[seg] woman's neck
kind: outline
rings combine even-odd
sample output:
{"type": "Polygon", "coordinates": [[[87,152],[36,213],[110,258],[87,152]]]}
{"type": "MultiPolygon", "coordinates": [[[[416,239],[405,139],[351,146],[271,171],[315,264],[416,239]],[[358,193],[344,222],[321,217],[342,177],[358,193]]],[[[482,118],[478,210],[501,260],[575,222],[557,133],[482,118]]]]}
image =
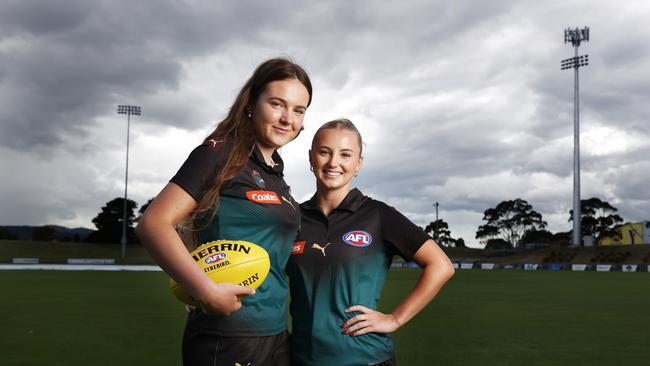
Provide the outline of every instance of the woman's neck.
{"type": "Polygon", "coordinates": [[[272,167],[276,164],[275,163],[272,157],[272,156],[275,151],[275,149],[261,146],[260,144],[257,144],[258,147],[263,156],[266,163],[268,165],[272,167]]]}
{"type": "Polygon", "coordinates": [[[335,209],[340,205],[350,191],[350,187],[346,185],[347,186],[334,190],[329,190],[321,188],[317,188],[317,199],[321,210],[326,217],[335,209]]]}

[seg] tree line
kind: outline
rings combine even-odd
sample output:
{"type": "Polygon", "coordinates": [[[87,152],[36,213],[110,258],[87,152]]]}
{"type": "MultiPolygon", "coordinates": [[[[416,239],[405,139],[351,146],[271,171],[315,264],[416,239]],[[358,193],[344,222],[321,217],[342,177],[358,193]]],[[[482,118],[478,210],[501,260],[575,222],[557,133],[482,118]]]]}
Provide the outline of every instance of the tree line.
{"type": "MultiPolygon", "coordinates": [[[[475,238],[484,243],[486,249],[507,249],[514,248],[529,244],[535,244],[561,246],[568,246],[573,231],[552,233],[546,229],[548,223],[543,220],[543,215],[534,210],[531,204],[520,198],[503,201],[494,207],[486,210],[482,220],[486,222],[478,227],[475,238]]],[[[617,214],[618,209],[607,202],[595,197],[581,200],[581,237],[590,236],[594,238],[597,243],[606,238],[621,239],[621,234],[616,230],[623,222],[623,218],[617,214]]],[[[463,238],[454,239],[451,235],[448,225],[444,220],[439,219],[427,225],[424,230],[434,238],[439,244],[446,246],[465,247],[463,238]]],[[[573,221],[573,210],[569,210],[568,222],[573,221]]]]}
{"type": "MultiPolygon", "coordinates": [[[[77,233],[69,235],[63,235],[55,229],[53,225],[48,225],[25,229],[31,231],[31,240],[36,241],[86,242],[97,243],[120,243],[122,237],[124,212],[123,212],[125,199],[120,197],[110,200],[101,208],[99,213],[92,220],[93,225],[97,228],[86,235],[80,235],[77,233]]],[[[132,200],[127,200],[127,239],[128,243],[139,243],[139,240],[135,234],[134,227],[153,199],[149,199],[137,212],[138,204],[132,200]]],[[[0,228],[0,240],[27,240],[24,235],[29,235],[29,232],[21,234],[20,238],[5,228],[0,228]]]]}

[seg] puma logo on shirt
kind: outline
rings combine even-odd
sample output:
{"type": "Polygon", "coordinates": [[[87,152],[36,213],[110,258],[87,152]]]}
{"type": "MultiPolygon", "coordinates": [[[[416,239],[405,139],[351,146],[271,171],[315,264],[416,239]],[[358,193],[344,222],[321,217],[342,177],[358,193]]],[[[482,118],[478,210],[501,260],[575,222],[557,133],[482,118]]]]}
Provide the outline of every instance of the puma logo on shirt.
{"type": "Polygon", "coordinates": [[[321,251],[324,257],[325,256],[326,256],[325,250],[330,244],[331,243],[327,243],[324,247],[319,245],[318,243],[313,243],[312,246],[313,249],[317,249],[321,251]]]}

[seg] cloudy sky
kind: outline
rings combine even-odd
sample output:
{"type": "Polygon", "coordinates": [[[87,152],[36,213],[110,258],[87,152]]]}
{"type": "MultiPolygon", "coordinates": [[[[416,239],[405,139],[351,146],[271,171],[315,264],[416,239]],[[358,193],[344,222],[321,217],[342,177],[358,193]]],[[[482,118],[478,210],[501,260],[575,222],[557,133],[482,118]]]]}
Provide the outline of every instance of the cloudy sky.
{"type": "Polygon", "coordinates": [[[421,226],[434,219],[433,202],[439,202],[439,216],[449,223],[453,237],[463,237],[469,245],[479,245],[474,237],[485,210],[506,199],[523,198],[545,217],[551,231],[569,231],[568,212],[572,204],[573,109],[573,70],[560,71],[560,60],[574,56],[572,46],[563,43],[564,28],[590,26],[591,40],[580,47],[580,54],[589,54],[590,66],[581,69],[582,198],[596,196],[615,205],[626,221],[650,220],[650,149],[648,128],[650,120],[650,3],[643,1],[436,1],[385,2],[381,1],[174,1],[0,0],[0,216],[0,225],[55,225],[93,227],[91,220],[107,201],[123,195],[126,146],[126,118],[116,113],[117,104],[141,105],[142,116],[132,118],[129,169],[129,197],[142,205],[165,185],[186,157],[224,115],[242,84],[259,62],[273,56],[289,56],[309,71],[314,87],[314,99],[306,117],[306,129],[299,139],[283,148],[287,178],[297,200],[308,199],[315,188],[306,157],[312,134],[321,123],[344,116],[358,124],[366,142],[365,165],[355,184],[367,194],[391,204],[421,226]]]}

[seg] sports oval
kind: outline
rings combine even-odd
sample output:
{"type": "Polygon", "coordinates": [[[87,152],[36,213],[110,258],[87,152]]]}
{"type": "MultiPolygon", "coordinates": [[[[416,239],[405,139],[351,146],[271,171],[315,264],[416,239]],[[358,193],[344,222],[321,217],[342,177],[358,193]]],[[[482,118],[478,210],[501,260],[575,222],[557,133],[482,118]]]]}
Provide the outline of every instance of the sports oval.
{"type": "Polygon", "coordinates": [[[368,232],[359,230],[355,230],[347,233],[343,235],[342,240],[347,244],[356,247],[364,247],[369,246],[372,242],[372,236],[368,232]]]}

